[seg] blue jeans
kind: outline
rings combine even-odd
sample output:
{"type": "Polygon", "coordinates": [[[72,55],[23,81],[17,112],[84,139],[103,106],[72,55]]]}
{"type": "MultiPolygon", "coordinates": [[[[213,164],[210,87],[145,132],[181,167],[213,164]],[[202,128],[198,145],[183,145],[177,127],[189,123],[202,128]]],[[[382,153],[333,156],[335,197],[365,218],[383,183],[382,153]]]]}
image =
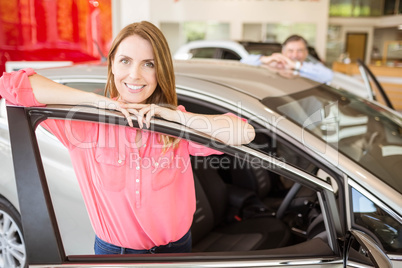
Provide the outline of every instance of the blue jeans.
{"type": "Polygon", "coordinates": [[[167,253],[191,253],[192,240],[191,231],[188,231],[182,238],[175,242],[171,242],[166,245],[156,246],[148,250],[138,250],[116,246],[100,239],[99,237],[95,236],[95,240],[94,249],[96,255],[119,254],[144,254],[167,253]]]}

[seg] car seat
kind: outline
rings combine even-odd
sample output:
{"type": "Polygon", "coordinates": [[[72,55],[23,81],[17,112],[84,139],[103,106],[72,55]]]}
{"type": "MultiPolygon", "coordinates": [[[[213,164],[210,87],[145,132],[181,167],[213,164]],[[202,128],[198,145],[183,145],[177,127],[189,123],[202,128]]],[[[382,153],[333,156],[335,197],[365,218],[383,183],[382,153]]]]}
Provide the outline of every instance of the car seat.
{"type": "MultiPolygon", "coordinates": [[[[266,169],[255,164],[251,164],[244,168],[244,164],[242,165],[238,163],[238,159],[233,157],[230,161],[232,165],[230,169],[230,176],[233,184],[254,191],[263,204],[264,207],[269,211],[277,211],[281,204],[287,192],[293,184],[293,181],[282,177],[266,169]]],[[[270,152],[274,157],[278,153],[281,160],[294,165],[301,167],[305,170],[313,174],[316,173],[317,168],[307,160],[303,159],[283,144],[277,143],[277,152],[270,152]]],[[[314,190],[304,187],[300,187],[297,193],[289,205],[294,208],[305,206],[314,203],[317,199],[316,193],[314,190]]]]}
{"type": "MultiPolygon", "coordinates": [[[[238,220],[228,221],[226,216],[230,206],[229,202],[230,198],[230,188],[222,179],[219,175],[218,170],[213,168],[207,162],[202,168],[194,169],[194,176],[196,192],[197,206],[191,229],[193,240],[193,252],[200,252],[227,251],[244,251],[262,249],[269,249],[282,247],[287,245],[290,239],[290,231],[288,226],[279,219],[272,217],[261,217],[238,220]]],[[[210,159],[204,158],[205,162],[210,159]]]]}

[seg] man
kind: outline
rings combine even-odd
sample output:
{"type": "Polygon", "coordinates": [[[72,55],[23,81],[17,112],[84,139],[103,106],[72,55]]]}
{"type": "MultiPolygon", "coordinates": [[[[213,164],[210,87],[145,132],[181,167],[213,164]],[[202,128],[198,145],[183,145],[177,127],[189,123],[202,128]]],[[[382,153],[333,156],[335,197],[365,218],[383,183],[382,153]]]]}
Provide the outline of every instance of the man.
{"type": "Polygon", "coordinates": [[[332,71],[320,62],[307,61],[308,53],[308,45],[306,40],[302,37],[298,35],[292,35],[285,40],[285,41],[282,45],[282,53],[274,53],[270,56],[258,55],[251,55],[241,60],[241,62],[252,65],[261,66],[266,66],[283,70],[292,70],[299,75],[321,83],[326,83],[331,82],[333,75],[332,71]]]}

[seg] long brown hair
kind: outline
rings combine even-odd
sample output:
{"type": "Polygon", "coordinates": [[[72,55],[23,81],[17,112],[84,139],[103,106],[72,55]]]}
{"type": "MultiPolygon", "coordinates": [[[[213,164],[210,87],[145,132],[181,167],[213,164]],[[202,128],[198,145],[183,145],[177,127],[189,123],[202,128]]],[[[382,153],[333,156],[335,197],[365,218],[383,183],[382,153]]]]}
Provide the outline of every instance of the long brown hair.
{"type": "MultiPolygon", "coordinates": [[[[155,104],[175,109],[177,105],[177,97],[175,85],[175,78],[173,64],[170,50],[166,39],[161,31],[153,24],[147,21],[143,21],[126,25],[118,34],[114,40],[109,51],[108,58],[108,74],[105,92],[105,96],[110,96],[111,98],[115,98],[119,96],[118,91],[114,82],[114,75],[112,72],[112,66],[116,51],[121,42],[126,38],[133,35],[137,35],[146,40],[149,41],[152,47],[154,56],[154,62],[156,70],[157,87],[153,93],[145,102],[148,104],[155,104]]],[[[165,152],[168,148],[177,144],[178,140],[170,136],[162,135],[162,140],[164,147],[165,152]]]]}

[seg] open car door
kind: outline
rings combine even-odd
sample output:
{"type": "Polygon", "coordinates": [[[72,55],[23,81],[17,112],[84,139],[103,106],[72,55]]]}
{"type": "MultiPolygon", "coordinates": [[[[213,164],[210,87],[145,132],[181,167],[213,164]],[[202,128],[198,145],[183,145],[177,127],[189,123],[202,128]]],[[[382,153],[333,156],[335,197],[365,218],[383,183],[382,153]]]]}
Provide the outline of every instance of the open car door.
{"type": "MultiPolygon", "coordinates": [[[[252,250],[234,250],[172,254],[142,255],[67,255],[48,186],[48,181],[43,166],[35,132],[36,127],[43,121],[49,119],[75,120],[106,123],[127,126],[126,120],[119,112],[86,107],[81,107],[73,112],[71,106],[48,106],[43,108],[7,106],[10,135],[14,165],[28,264],[33,267],[63,267],[67,266],[96,267],[102,266],[113,267],[190,267],[296,267],[346,267],[346,261],[349,250],[342,251],[347,235],[341,224],[336,195],[331,182],[312,175],[296,167],[280,161],[271,156],[245,146],[228,146],[204,134],[197,132],[179,124],[158,119],[153,119],[149,130],[186,139],[220,151],[227,155],[243,160],[247,163],[259,163],[258,168],[269,170],[294,181],[293,189],[280,207],[281,214],[273,219],[271,215],[262,214],[255,222],[261,222],[261,217],[267,217],[271,223],[280,223],[282,215],[290,203],[289,201],[298,190],[298,185],[302,185],[314,191],[317,196],[317,205],[322,213],[321,235],[303,239],[300,243],[288,243],[282,247],[252,250]]],[[[354,233],[360,243],[369,250],[367,254],[373,259],[373,266],[382,268],[387,262],[380,249],[373,246],[373,242],[364,239],[365,235],[360,233],[354,233]]],[[[272,229],[276,226],[264,224],[255,227],[272,229]]],[[[210,179],[210,173],[199,172],[196,176],[204,174],[210,179]]],[[[134,127],[138,128],[138,123],[134,119],[134,127]]]]}

